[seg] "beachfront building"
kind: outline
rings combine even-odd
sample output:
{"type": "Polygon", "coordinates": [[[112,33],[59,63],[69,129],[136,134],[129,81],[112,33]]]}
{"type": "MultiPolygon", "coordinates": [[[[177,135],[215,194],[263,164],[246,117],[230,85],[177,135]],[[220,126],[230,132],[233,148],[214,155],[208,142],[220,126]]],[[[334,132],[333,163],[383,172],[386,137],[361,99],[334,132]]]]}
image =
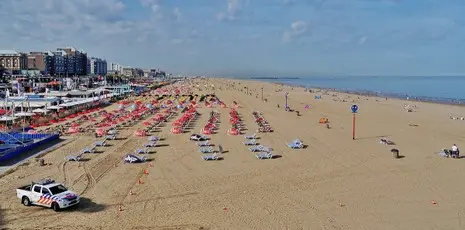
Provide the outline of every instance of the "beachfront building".
{"type": "Polygon", "coordinates": [[[93,56],[90,60],[90,70],[89,74],[94,75],[106,75],[107,73],[107,62],[104,60],[99,58],[95,58],[93,56]]]}
{"type": "Polygon", "coordinates": [[[18,72],[23,69],[27,69],[27,55],[24,53],[19,52],[14,50],[0,50],[0,66],[4,68],[8,71],[12,73],[14,72],[18,72]]]}
{"type": "Polygon", "coordinates": [[[56,76],[64,76],[67,72],[68,61],[68,57],[64,51],[55,51],[51,52],[53,56],[53,75],[56,76]]]}
{"type": "Polygon", "coordinates": [[[121,71],[121,74],[128,77],[133,76],[134,68],[128,67],[123,67],[121,71]]]}
{"type": "Polygon", "coordinates": [[[123,67],[120,64],[116,63],[110,63],[110,65],[108,65],[108,71],[110,71],[117,74],[121,74],[122,72],[123,67]]]}
{"type": "Polygon", "coordinates": [[[64,53],[67,59],[66,66],[65,74],[69,76],[72,75],[82,76],[83,75],[87,75],[88,66],[87,55],[84,51],[75,49],[74,47],[68,47],[64,48],[58,48],[57,51],[60,51],[64,53]]]}
{"type": "Polygon", "coordinates": [[[37,70],[41,73],[45,75],[49,75],[53,74],[53,54],[50,53],[52,52],[30,52],[27,56],[27,69],[30,70],[37,70]]]}

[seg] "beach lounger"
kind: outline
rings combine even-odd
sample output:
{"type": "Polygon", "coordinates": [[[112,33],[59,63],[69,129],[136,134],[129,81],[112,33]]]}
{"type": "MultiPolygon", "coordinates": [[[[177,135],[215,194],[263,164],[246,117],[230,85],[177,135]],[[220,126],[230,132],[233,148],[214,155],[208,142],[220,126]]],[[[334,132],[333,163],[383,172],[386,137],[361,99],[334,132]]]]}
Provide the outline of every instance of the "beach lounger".
{"type": "Polygon", "coordinates": [[[263,150],[264,146],[260,145],[255,145],[257,146],[253,146],[249,148],[249,151],[254,152],[261,152],[263,150]]]}
{"type": "Polygon", "coordinates": [[[157,136],[150,136],[149,138],[148,136],[148,141],[159,141],[161,138],[157,136]]]}
{"type": "Polygon", "coordinates": [[[108,140],[115,140],[116,139],[116,135],[106,135],[105,139],[108,140]]]}
{"type": "Polygon", "coordinates": [[[207,154],[209,155],[204,155],[203,154],[202,159],[206,161],[213,160],[218,160],[223,158],[221,157],[216,154],[207,154]]]}
{"type": "Polygon", "coordinates": [[[125,163],[141,163],[147,161],[147,158],[144,156],[140,157],[136,155],[132,154],[127,154],[123,159],[125,163]]]}
{"type": "Polygon", "coordinates": [[[109,135],[114,135],[118,134],[118,131],[114,129],[110,130],[108,132],[109,135]]]}
{"type": "Polygon", "coordinates": [[[198,145],[196,146],[202,147],[206,147],[212,145],[208,142],[210,141],[202,141],[204,142],[199,142],[195,143],[198,145]]]}
{"type": "Polygon", "coordinates": [[[255,133],[252,135],[245,135],[244,138],[247,139],[256,139],[256,134],[255,133]]]}
{"type": "Polygon", "coordinates": [[[77,155],[73,155],[67,156],[65,157],[65,161],[78,161],[82,160],[82,153],[81,153],[77,155]]]}
{"type": "Polygon", "coordinates": [[[393,142],[386,138],[381,138],[379,143],[381,144],[390,145],[394,145],[394,142],[393,142]]]}
{"type": "Polygon", "coordinates": [[[146,154],[150,153],[150,149],[147,147],[148,148],[140,149],[136,149],[135,152],[137,154],[146,154]]]}
{"type": "Polygon", "coordinates": [[[288,147],[292,149],[302,149],[304,146],[301,140],[297,139],[295,140],[294,140],[289,144],[287,144],[288,147]]]}
{"type": "Polygon", "coordinates": [[[210,147],[199,147],[199,151],[202,153],[213,153],[214,151],[213,147],[209,146],[210,147]]]}
{"type": "Polygon", "coordinates": [[[95,146],[91,146],[93,147],[88,147],[81,150],[81,154],[86,153],[94,153],[95,149],[95,146]]]}
{"type": "Polygon", "coordinates": [[[251,139],[249,140],[248,140],[244,142],[242,142],[243,144],[247,146],[256,145],[257,143],[255,139],[251,139]]]}
{"type": "Polygon", "coordinates": [[[256,158],[259,159],[271,159],[275,156],[271,153],[269,152],[263,152],[255,154],[256,158]]]}
{"type": "Polygon", "coordinates": [[[106,141],[105,140],[103,141],[98,141],[94,143],[94,147],[95,146],[103,147],[106,146],[106,141]]]}
{"type": "Polygon", "coordinates": [[[157,142],[156,141],[153,141],[149,142],[143,145],[143,146],[147,148],[150,147],[156,147],[157,146],[157,142]]]}

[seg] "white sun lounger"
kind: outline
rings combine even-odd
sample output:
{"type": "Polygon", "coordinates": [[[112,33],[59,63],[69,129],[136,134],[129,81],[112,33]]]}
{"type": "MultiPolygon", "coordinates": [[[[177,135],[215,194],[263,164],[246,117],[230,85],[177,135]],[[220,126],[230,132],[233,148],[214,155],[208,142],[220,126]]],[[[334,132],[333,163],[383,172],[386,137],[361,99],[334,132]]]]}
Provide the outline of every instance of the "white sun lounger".
{"type": "Polygon", "coordinates": [[[213,153],[214,151],[213,147],[209,146],[210,147],[199,147],[199,151],[203,153],[213,153]]]}
{"type": "Polygon", "coordinates": [[[245,135],[244,138],[247,139],[256,139],[256,134],[255,133],[252,135],[245,135]]]}
{"type": "Polygon", "coordinates": [[[203,160],[207,161],[214,160],[218,160],[222,158],[216,154],[210,154],[208,155],[203,155],[202,158],[203,160]]]}
{"type": "Polygon", "coordinates": [[[73,155],[67,156],[65,157],[65,161],[80,161],[82,158],[83,153],[81,153],[77,155],[73,155]]]}
{"type": "Polygon", "coordinates": [[[149,147],[156,147],[157,146],[157,142],[156,141],[152,141],[150,142],[149,142],[145,144],[144,143],[144,147],[148,148],[149,147]]]}
{"type": "Polygon", "coordinates": [[[257,143],[255,139],[250,139],[244,142],[242,142],[243,144],[247,146],[256,145],[257,143]]]}
{"type": "Polygon", "coordinates": [[[94,153],[95,150],[95,146],[91,146],[93,147],[87,147],[81,150],[81,153],[94,153]]]}
{"type": "Polygon", "coordinates": [[[263,153],[259,153],[255,154],[255,155],[257,159],[271,159],[275,156],[271,153],[267,152],[261,152],[263,153]]]}
{"type": "Polygon", "coordinates": [[[104,140],[102,141],[98,141],[94,143],[94,147],[95,146],[103,147],[106,146],[106,141],[104,140]]]}
{"type": "Polygon", "coordinates": [[[208,140],[207,141],[199,142],[195,143],[198,145],[196,146],[203,147],[210,146],[211,145],[208,140]]]}
{"type": "Polygon", "coordinates": [[[149,148],[146,148],[142,149],[138,149],[134,152],[137,154],[146,154],[150,153],[150,149],[149,148]]]}

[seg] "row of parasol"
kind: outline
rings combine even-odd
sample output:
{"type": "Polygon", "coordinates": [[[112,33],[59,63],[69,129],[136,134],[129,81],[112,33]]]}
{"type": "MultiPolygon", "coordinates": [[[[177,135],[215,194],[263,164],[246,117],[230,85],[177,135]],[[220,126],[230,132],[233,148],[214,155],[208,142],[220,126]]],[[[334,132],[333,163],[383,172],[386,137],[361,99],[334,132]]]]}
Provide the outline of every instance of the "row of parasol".
{"type": "Polygon", "coordinates": [[[230,114],[229,112],[230,118],[229,123],[230,123],[232,127],[231,128],[227,130],[227,134],[230,135],[239,135],[240,133],[240,129],[239,131],[238,127],[240,124],[241,120],[238,113],[236,109],[232,108],[230,108],[230,114]]]}

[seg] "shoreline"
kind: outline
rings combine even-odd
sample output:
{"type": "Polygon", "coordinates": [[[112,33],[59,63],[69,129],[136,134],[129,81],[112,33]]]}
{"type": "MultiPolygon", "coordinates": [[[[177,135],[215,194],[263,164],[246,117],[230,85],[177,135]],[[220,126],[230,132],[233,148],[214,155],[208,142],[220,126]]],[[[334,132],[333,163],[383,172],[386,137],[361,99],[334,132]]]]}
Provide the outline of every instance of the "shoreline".
{"type": "Polygon", "coordinates": [[[419,102],[437,104],[444,105],[461,106],[459,107],[465,106],[465,99],[439,98],[430,97],[424,96],[409,96],[408,100],[405,95],[393,93],[383,93],[375,91],[367,90],[348,90],[336,88],[326,87],[318,87],[300,84],[298,83],[267,81],[268,80],[286,80],[303,79],[301,78],[257,78],[249,77],[247,78],[213,77],[215,79],[238,80],[266,83],[268,83],[305,89],[318,90],[337,93],[343,93],[356,96],[362,96],[367,97],[395,99],[404,101],[409,102],[419,102]]]}

